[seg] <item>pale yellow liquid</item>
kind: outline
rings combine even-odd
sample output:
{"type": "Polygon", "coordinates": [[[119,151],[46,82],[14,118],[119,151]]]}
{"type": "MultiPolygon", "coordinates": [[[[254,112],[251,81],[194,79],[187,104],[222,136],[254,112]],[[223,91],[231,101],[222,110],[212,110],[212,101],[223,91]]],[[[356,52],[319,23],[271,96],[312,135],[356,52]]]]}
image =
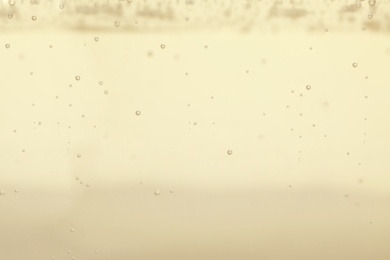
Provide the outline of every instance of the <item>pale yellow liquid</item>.
{"type": "Polygon", "coordinates": [[[389,1],[227,1],[52,1],[20,1],[0,2],[0,260],[89,259],[252,260],[330,260],[390,260],[390,123],[390,73],[389,1]]]}

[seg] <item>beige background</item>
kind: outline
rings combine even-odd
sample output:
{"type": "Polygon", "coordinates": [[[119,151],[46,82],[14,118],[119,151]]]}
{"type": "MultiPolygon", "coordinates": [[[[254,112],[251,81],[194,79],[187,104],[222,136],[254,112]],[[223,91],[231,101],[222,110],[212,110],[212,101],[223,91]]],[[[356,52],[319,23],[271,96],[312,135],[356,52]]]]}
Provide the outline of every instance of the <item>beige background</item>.
{"type": "Polygon", "coordinates": [[[0,260],[43,259],[283,259],[365,259],[390,260],[390,186],[389,167],[390,145],[388,115],[390,108],[389,96],[390,40],[388,36],[388,1],[360,2],[332,1],[328,2],[206,1],[149,2],[145,1],[71,2],[44,2],[6,2],[1,3],[0,49],[0,260]]]}

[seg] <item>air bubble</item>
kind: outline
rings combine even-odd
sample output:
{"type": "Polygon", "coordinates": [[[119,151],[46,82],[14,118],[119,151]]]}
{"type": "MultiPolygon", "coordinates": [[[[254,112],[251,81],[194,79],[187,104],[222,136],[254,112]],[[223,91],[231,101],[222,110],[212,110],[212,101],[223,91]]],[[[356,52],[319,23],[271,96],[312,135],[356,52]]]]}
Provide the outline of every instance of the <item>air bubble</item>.
{"type": "Polygon", "coordinates": [[[109,91],[108,90],[104,90],[104,94],[107,94],[105,95],[109,94],[109,91]]]}
{"type": "Polygon", "coordinates": [[[61,3],[59,6],[60,9],[63,9],[64,7],[63,3],[62,5],[61,3]]]}
{"type": "Polygon", "coordinates": [[[174,190],[170,189],[170,193],[173,193],[173,191],[174,190]]]}
{"type": "Polygon", "coordinates": [[[76,77],[75,75],[75,78],[78,82],[81,78],[81,77],[77,75],[76,77]]]}
{"type": "Polygon", "coordinates": [[[367,18],[370,19],[374,18],[373,17],[372,14],[368,14],[367,18]]]}
{"type": "Polygon", "coordinates": [[[138,110],[134,113],[138,116],[142,115],[141,114],[141,111],[138,110]]]}
{"type": "Polygon", "coordinates": [[[355,61],[352,65],[355,69],[358,65],[355,61]]]}
{"type": "Polygon", "coordinates": [[[13,15],[12,14],[8,14],[7,18],[8,16],[8,19],[12,19],[13,17],[13,15]]]}
{"type": "Polygon", "coordinates": [[[0,190],[0,195],[5,195],[5,191],[4,190],[0,190]]]}
{"type": "Polygon", "coordinates": [[[165,44],[161,44],[160,47],[161,49],[165,49],[166,45],[165,47],[165,44]]]}
{"type": "Polygon", "coordinates": [[[18,190],[16,189],[13,191],[16,193],[18,193],[18,190]]]}
{"type": "Polygon", "coordinates": [[[95,42],[98,42],[99,41],[99,37],[94,37],[95,42]]]}
{"type": "Polygon", "coordinates": [[[232,153],[232,150],[227,150],[227,154],[230,155],[232,155],[233,151],[232,153]]]}
{"type": "Polygon", "coordinates": [[[10,48],[10,44],[5,44],[5,46],[7,49],[10,48]]]}
{"type": "Polygon", "coordinates": [[[31,20],[32,19],[34,21],[38,20],[37,19],[37,16],[32,16],[31,20]]]}
{"type": "Polygon", "coordinates": [[[120,22],[119,21],[115,21],[115,23],[114,23],[116,27],[119,27],[120,26],[120,22]]]}
{"type": "Polygon", "coordinates": [[[311,89],[311,85],[306,85],[306,89],[309,90],[311,89]]]}
{"type": "Polygon", "coordinates": [[[160,195],[160,191],[159,190],[155,190],[154,194],[157,196],[160,195]]]}
{"type": "Polygon", "coordinates": [[[103,85],[103,81],[99,81],[99,85],[103,85]]]}
{"type": "Polygon", "coordinates": [[[71,227],[70,232],[74,232],[74,228],[72,228],[71,227]]]}
{"type": "Polygon", "coordinates": [[[81,158],[81,154],[77,154],[77,157],[80,158],[81,158]]]}
{"type": "Polygon", "coordinates": [[[346,197],[349,197],[349,195],[350,194],[346,193],[345,192],[344,197],[348,198],[346,197]]]}
{"type": "Polygon", "coordinates": [[[369,5],[371,6],[375,6],[376,2],[376,0],[369,0],[369,5]]]}

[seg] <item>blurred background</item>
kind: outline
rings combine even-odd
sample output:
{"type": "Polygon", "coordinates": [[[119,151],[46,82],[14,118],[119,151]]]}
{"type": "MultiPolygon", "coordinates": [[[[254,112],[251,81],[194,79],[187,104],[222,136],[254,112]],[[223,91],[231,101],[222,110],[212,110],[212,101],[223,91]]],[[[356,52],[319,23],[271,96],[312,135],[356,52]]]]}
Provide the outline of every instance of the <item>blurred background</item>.
{"type": "Polygon", "coordinates": [[[84,259],[141,260],[157,259],[269,259],[326,260],[331,259],[390,260],[390,125],[388,121],[390,108],[390,37],[390,1],[348,1],[182,0],[162,1],[138,0],[76,1],[4,0],[0,5],[0,260],[84,259]]]}

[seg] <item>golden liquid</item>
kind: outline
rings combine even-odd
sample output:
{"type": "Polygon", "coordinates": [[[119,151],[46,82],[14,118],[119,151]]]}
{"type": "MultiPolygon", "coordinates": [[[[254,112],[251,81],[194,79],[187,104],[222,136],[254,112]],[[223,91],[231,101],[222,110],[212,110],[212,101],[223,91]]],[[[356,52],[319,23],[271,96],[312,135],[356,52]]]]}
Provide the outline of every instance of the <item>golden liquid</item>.
{"type": "Polygon", "coordinates": [[[10,1],[0,2],[0,260],[82,259],[143,260],[155,259],[188,260],[285,259],[314,260],[342,259],[346,260],[390,260],[390,165],[389,111],[390,79],[389,1],[251,1],[205,0],[145,1],[141,0],[73,1],[10,1]]]}

